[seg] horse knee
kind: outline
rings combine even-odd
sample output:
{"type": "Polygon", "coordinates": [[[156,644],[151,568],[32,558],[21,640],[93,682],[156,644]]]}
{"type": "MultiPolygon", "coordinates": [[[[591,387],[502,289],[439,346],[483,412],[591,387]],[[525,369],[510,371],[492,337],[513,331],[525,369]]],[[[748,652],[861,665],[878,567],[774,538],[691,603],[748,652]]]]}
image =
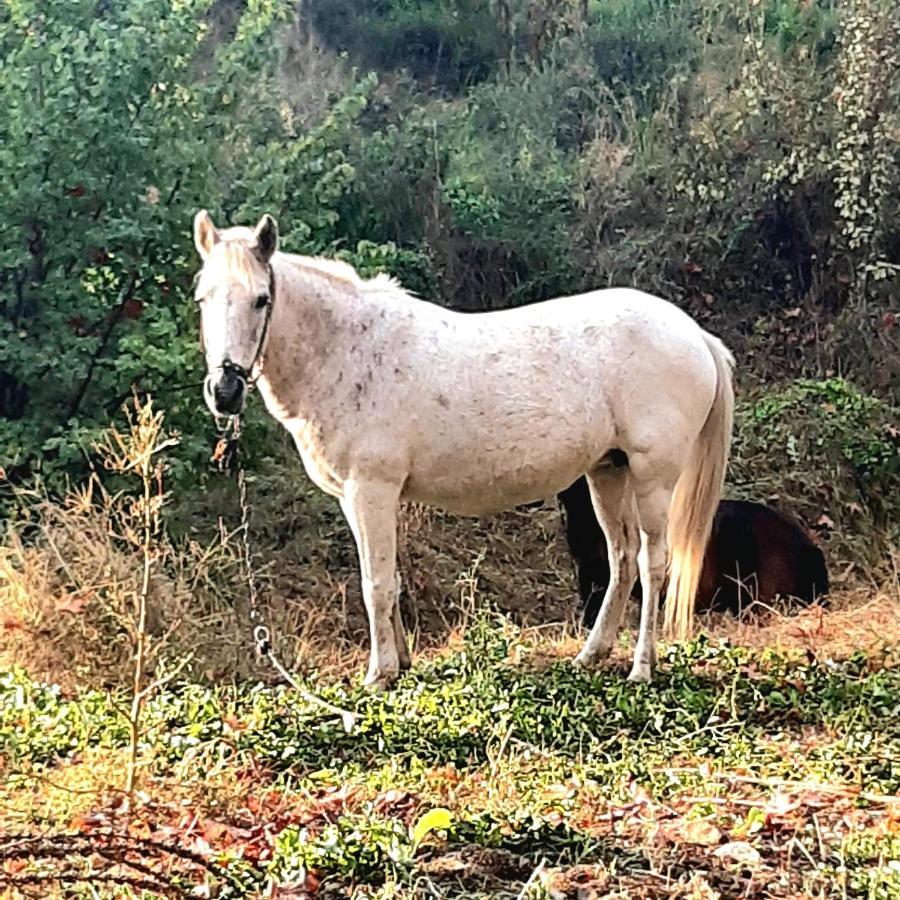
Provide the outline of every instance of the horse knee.
{"type": "Polygon", "coordinates": [[[395,601],[398,595],[397,590],[397,581],[392,577],[369,577],[364,575],[361,580],[361,584],[364,601],[367,607],[377,614],[392,613],[395,601]]]}

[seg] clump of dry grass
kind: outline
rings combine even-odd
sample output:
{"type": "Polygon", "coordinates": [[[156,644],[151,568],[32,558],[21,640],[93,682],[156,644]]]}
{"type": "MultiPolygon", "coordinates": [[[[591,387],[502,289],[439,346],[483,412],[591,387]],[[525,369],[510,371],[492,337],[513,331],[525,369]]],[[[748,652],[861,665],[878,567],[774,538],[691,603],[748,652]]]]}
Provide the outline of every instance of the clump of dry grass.
{"type": "MultiPolygon", "coordinates": [[[[94,490],[70,493],[61,504],[42,499],[35,510],[39,528],[26,539],[13,531],[0,551],[0,667],[23,666],[34,676],[66,687],[83,686],[113,687],[127,684],[132,663],[127,620],[132,594],[141,587],[142,565],[139,549],[122,540],[118,532],[117,499],[94,486],[94,490]]],[[[184,670],[196,679],[214,681],[272,677],[266,666],[255,659],[240,564],[238,535],[222,528],[212,540],[173,539],[163,532],[154,543],[155,565],[149,584],[147,629],[153,666],[149,672],[191,659],[184,670]]],[[[265,613],[296,665],[324,669],[333,674],[345,674],[361,660],[347,650],[347,636],[335,611],[347,591],[323,574],[320,592],[303,602],[270,591],[264,601],[265,613]]]]}
{"type": "Polygon", "coordinates": [[[846,585],[833,592],[827,607],[815,605],[803,609],[785,612],[777,609],[765,610],[758,614],[750,613],[739,618],[721,615],[708,618],[707,627],[710,634],[726,638],[736,645],[773,648],[780,651],[791,650],[810,651],[818,656],[843,659],[860,649],[871,655],[900,635],[900,585],[893,574],[880,583],[846,585]]]}
{"type": "MultiPolygon", "coordinates": [[[[132,667],[132,646],[129,637],[132,598],[140,590],[143,568],[140,551],[123,533],[122,496],[108,493],[96,479],[84,489],[70,492],[59,504],[42,498],[36,505],[37,532],[27,538],[13,531],[0,551],[0,607],[3,625],[0,634],[0,661],[5,665],[23,664],[34,675],[69,686],[76,683],[100,686],[126,685],[132,667]]],[[[155,566],[149,581],[147,629],[151,656],[156,665],[193,650],[195,665],[212,664],[205,639],[211,627],[224,631],[233,615],[218,589],[221,576],[236,568],[233,547],[225,540],[208,547],[191,541],[178,546],[162,535],[154,543],[155,566]]]]}

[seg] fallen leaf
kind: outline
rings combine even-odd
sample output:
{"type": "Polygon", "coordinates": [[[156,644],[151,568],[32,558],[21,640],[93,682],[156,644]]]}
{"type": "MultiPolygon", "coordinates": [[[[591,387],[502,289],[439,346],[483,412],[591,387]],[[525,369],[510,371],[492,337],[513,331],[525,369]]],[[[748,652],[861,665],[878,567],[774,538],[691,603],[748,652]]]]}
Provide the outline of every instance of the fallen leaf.
{"type": "Polygon", "coordinates": [[[721,841],[722,833],[720,829],[714,824],[706,820],[691,820],[684,823],[684,827],[682,830],[683,840],[688,843],[709,846],[717,844],[721,841]]]}
{"type": "Polygon", "coordinates": [[[373,811],[381,815],[387,815],[400,818],[406,818],[412,814],[418,803],[417,798],[408,792],[395,789],[389,789],[378,796],[373,802],[373,811]]]}
{"type": "Polygon", "coordinates": [[[154,829],[143,819],[132,819],[129,823],[128,828],[128,832],[131,837],[142,839],[149,839],[153,833],[154,829]]]}
{"type": "Polygon", "coordinates": [[[28,867],[30,860],[23,858],[18,859],[10,859],[4,860],[2,866],[3,870],[6,874],[13,875],[18,874],[28,867]]]}
{"type": "Polygon", "coordinates": [[[110,819],[104,813],[88,813],[90,814],[80,815],[75,817],[70,824],[71,829],[84,833],[89,833],[95,829],[110,826],[110,819]]]}
{"type": "Polygon", "coordinates": [[[684,843],[705,846],[710,846],[720,843],[723,835],[720,829],[714,824],[708,820],[690,820],[682,819],[660,826],[657,833],[667,841],[674,844],[684,843]]]}
{"type": "Polygon", "coordinates": [[[415,824],[412,830],[412,841],[414,848],[430,833],[437,830],[446,830],[450,828],[452,824],[452,817],[450,811],[444,808],[439,807],[431,810],[423,815],[415,824]]]}
{"type": "Polygon", "coordinates": [[[204,819],[201,824],[202,836],[211,844],[218,842],[226,835],[230,832],[229,826],[213,819],[204,819]]]}

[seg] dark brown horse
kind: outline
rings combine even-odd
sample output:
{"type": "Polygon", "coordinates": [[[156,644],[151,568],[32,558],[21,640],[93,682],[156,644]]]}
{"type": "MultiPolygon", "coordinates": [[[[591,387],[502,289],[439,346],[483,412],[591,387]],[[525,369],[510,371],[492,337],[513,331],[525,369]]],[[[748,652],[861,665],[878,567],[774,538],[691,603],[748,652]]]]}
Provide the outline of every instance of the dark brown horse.
{"type": "MultiPolygon", "coordinates": [[[[711,610],[738,613],[756,600],[769,605],[779,597],[790,598],[809,604],[828,593],[828,579],[824,556],[803,527],[780,511],[754,502],[725,500],[718,506],[694,605],[698,611],[711,610]]],[[[590,628],[597,616],[609,578],[609,571],[606,541],[593,510],[587,483],[582,477],[559,495],[565,511],[565,526],[568,545],[576,563],[585,624],[590,628]]],[[[632,596],[640,597],[639,588],[636,584],[632,596]]]]}

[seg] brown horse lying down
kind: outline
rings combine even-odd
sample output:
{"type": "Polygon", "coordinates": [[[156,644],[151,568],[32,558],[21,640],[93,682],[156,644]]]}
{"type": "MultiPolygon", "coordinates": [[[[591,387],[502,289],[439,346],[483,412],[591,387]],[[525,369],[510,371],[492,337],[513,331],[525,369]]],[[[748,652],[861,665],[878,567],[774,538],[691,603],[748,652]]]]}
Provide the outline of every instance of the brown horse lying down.
{"type": "MultiPolygon", "coordinates": [[[[756,600],[769,604],[778,597],[788,597],[810,603],[828,592],[828,578],[823,554],[801,526],[783,513],[758,503],[724,500],[719,504],[705,555],[695,603],[696,610],[730,611],[736,614],[756,600]]],[[[590,627],[596,619],[609,579],[607,544],[592,507],[587,482],[582,477],[559,495],[565,511],[565,526],[568,545],[576,563],[585,626],[590,627]]],[[[636,582],[632,595],[640,598],[639,586],[636,582]]]]}

